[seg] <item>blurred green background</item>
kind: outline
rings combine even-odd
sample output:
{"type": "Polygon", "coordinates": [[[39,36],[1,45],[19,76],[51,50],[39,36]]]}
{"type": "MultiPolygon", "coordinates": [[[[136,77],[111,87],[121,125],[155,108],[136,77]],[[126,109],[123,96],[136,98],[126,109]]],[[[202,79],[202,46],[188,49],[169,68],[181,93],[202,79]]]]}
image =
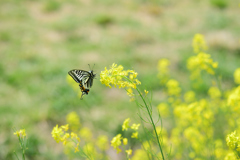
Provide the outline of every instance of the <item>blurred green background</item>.
{"type": "Polygon", "coordinates": [[[82,126],[87,126],[96,134],[104,134],[111,138],[120,130],[123,120],[129,117],[138,118],[136,114],[137,110],[135,103],[130,103],[129,98],[124,90],[112,89],[106,87],[100,83],[99,72],[113,63],[121,64],[126,69],[133,69],[139,73],[139,79],[142,83],[141,88],[151,90],[153,94],[153,105],[156,106],[165,97],[161,97],[161,90],[157,76],[157,64],[159,59],[168,58],[171,62],[171,74],[175,77],[184,85],[188,75],[186,68],[186,59],[193,54],[191,43],[195,33],[202,33],[205,37],[209,48],[208,53],[212,54],[213,59],[219,62],[219,71],[223,75],[224,87],[233,84],[232,73],[240,65],[240,55],[239,38],[240,32],[239,1],[235,0],[230,1],[224,0],[161,0],[157,1],[135,0],[131,1],[127,0],[117,1],[104,0],[0,0],[0,110],[0,159],[16,159],[13,154],[13,150],[18,150],[19,146],[17,138],[13,134],[13,126],[17,129],[25,128],[30,142],[28,153],[28,159],[67,159],[64,154],[62,144],[57,144],[51,136],[51,130],[57,124],[62,125],[66,123],[66,115],[74,110],[80,117],[82,126]],[[88,64],[95,65],[94,70],[97,76],[88,96],[84,96],[82,101],[66,81],[67,72],[72,69],[80,69],[89,70],[88,64]]]}

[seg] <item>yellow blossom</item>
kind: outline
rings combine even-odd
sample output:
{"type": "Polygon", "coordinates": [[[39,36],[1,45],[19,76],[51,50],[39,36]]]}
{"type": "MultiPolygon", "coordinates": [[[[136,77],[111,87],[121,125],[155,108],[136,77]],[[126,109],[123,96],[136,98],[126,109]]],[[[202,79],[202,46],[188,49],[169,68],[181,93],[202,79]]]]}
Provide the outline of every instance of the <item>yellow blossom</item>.
{"type": "Polygon", "coordinates": [[[58,125],[56,125],[53,129],[51,133],[53,138],[54,138],[57,143],[60,143],[58,142],[62,140],[62,136],[64,132],[63,132],[62,128],[58,128],[58,125]]]}
{"type": "Polygon", "coordinates": [[[127,138],[123,138],[123,144],[126,145],[128,144],[128,139],[127,138]]]}
{"type": "Polygon", "coordinates": [[[145,160],[149,159],[149,158],[146,151],[143,149],[136,149],[138,150],[134,151],[134,153],[132,157],[132,160],[145,160]]]}
{"type": "Polygon", "coordinates": [[[166,87],[167,85],[167,91],[169,96],[176,95],[177,97],[180,93],[181,91],[181,87],[180,89],[178,81],[174,80],[175,79],[171,79],[167,82],[166,87]]]}
{"type": "Polygon", "coordinates": [[[108,137],[104,135],[102,135],[98,137],[97,140],[96,145],[97,145],[99,149],[103,150],[107,150],[109,148],[108,141],[108,137]]]}
{"type": "Polygon", "coordinates": [[[218,98],[222,97],[221,96],[221,91],[216,87],[210,87],[210,89],[208,91],[209,96],[213,99],[218,98]]]}
{"type": "MultiPolygon", "coordinates": [[[[118,66],[117,64],[113,63],[109,70],[105,66],[105,70],[100,72],[100,79],[101,83],[106,85],[107,86],[111,88],[111,85],[117,86],[120,88],[125,88],[128,90],[129,88],[134,89],[136,89],[136,86],[142,83],[136,78],[138,73],[133,70],[123,70],[123,66],[121,65],[118,66]]],[[[132,96],[132,93],[133,92],[130,92],[131,94],[128,95],[132,96]]]]}
{"type": "Polygon", "coordinates": [[[188,57],[187,63],[187,67],[191,72],[191,79],[196,79],[200,77],[201,77],[200,74],[202,70],[204,70],[208,73],[212,75],[216,74],[215,73],[214,69],[218,67],[218,63],[213,61],[211,58],[211,55],[203,52],[200,52],[196,55],[198,56],[193,56],[189,58],[188,57]]]}
{"type": "Polygon", "coordinates": [[[117,150],[117,153],[121,152],[121,149],[119,147],[121,144],[122,135],[120,134],[116,135],[118,136],[113,137],[113,139],[111,141],[111,146],[113,146],[113,148],[117,150]]]}
{"type": "Polygon", "coordinates": [[[69,125],[71,130],[74,131],[80,130],[78,129],[81,127],[80,120],[76,112],[71,112],[66,116],[66,120],[69,125]]]}
{"type": "Polygon", "coordinates": [[[132,155],[132,150],[130,149],[128,150],[126,150],[126,152],[128,156],[132,155]]]}
{"type": "Polygon", "coordinates": [[[158,77],[160,80],[160,84],[163,85],[168,81],[169,77],[169,67],[170,63],[168,59],[162,58],[164,59],[160,59],[158,62],[158,68],[159,74],[158,72],[158,77]]]}
{"type": "Polygon", "coordinates": [[[129,125],[130,121],[130,118],[129,118],[125,119],[125,121],[123,123],[122,127],[122,131],[127,130],[129,130],[127,129],[131,127],[129,125]]]}
{"type": "Polygon", "coordinates": [[[78,142],[76,147],[75,148],[75,152],[74,150],[75,154],[77,152],[79,152],[79,144],[78,142]]]}
{"type": "Polygon", "coordinates": [[[208,48],[204,39],[204,36],[201,34],[195,34],[194,38],[193,39],[192,45],[195,53],[199,53],[199,52],[207,50],[207,48],[208,48]]]}
{"type": "Polygon", "coordinates": [[[141,124],[134,124],[136,123],[132,124],[131,129],[135,130],[139,130],[138,129],[140,125],[141,124]]]}
{"type": "Polygon", "coordinates": [[[136,138],[137,140],[138,136],[138,132],[134,132],[133,134],[132,132],[131,138],[136,138]]]}
{"type": "Polygon", "coordinates": [[[237,68],[234,73],[234,80],[236,84],[240,84],[240,68],[237,68]]]}
{"type": "Polygon", "coordinates": [[[144,90],[145,94],[147,95],[149,92],[150,91],[144,90]]]}
{"type": "Polygon", "coordinates": [[[162,117],[165,117],[169,116],[170,112],[169,111],[169,107],[167,103],[160,103],[157,107],[157,108],[159,112],[162,117]]]}
{"type": "Polygon", "coordinates": [[[65,131],[68,131],[69,127],[69,124],[67,124],[60,127],[65,131]]]}
{"type": "Polygon", "coordinates": [[[92,138],[92,133],[90,129],[86,127],[85,127],[81,128],[81,130],[79,132],[80,137],[87,140],[91,140],[92,138]]]}
{"type": "Polygon", "coordinates": [[[185,102],[189,103],[194,101],[195,99],[195,92],[193,91],[189,91],[184,94],[184,98],[185,102]]]}
{"type": "Polygon", "coordinates": [[[18,135],[16,136],[21,137],[23,138],[26,137],[25,129],[20,129],[20,130],[15,132],[14,135],[18,135]]]}

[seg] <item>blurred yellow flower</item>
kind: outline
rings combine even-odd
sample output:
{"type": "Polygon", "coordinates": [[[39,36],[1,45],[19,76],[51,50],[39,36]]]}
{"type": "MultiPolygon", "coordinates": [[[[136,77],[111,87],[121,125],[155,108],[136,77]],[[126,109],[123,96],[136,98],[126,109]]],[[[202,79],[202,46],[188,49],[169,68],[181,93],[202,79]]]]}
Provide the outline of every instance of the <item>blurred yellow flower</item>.
{"type": "Polygon", "coordinates": [[[123,138],[123,144],[126,145],[128,144],[128,139],[127,138],[123,138]]]}
{"type": "Polygon", "coordinates": [[[224,160],[238,160],[238,157],[237,159],[235,153],[231,152],[232,153],[228,153],[225,157],[224,160]]]}
{"type": "Polygon", "coordinates": [[[239,136],[236,135],[236,131],[232,132],[232,133],[228,135],[226,139],[227,145],[230,149],[235,150],[240,148],[240,140],[239,136]]]}
{"type": "Polygon", "coordinates": [[[14,132],[14,135],[18,135],[17,136],[22,138],[26,137],[25,129],[21,129],[18,131],[14,132]]]}
{"type": "Polygon", "coordinates": [[[113,146],[113,148],[117,150],[117,153],[121,152],[121,149],[119,147],[121,144],[122,135],[120,134],[116,135],[118,136],[113,137],[113,139],[111,141],[111,146],[113,146]]]}
{"type": "Polygon", "coordinates": [[[184,94],[184,98],[185,102],[190,103],[194,101],[195,99],[195,92],[193,91],[189,91],[184,94]]]}
{"type": "Polygon", "coordinates": [[[126,152],[128,156],[132,155],[132,150],[130,149],[128,150],[126,150],[126,152]]]}
{"type": "Polygon", "coordinates": [[[131,129],[135,130],[139,130],[138,129],[140,125],[141,124],[134,124],[136,123],[132,124],[131,129]]]}
{"type": "Polygon", "coordinates": [[[87,140],[87,141],[91,141],[92,139],[92,133],[90,129],[86,127],[84,127],[80,129],[79,134],[81,138],[87,140]]]}
{"type": "Polygon", "coordinates": [[[53,129],[51,133],[52,135],[52,136],[57,143],[60,143],[58,142],[62,140],[62,136],[64,132],[63,132],[62,128],[58,128],[58,125],[56,125],[53,129]]]}
{"type": "Polygon", "coordinates": [[[147,95],[149,92],[150,91],[144,90],[145,94],[147,95]]]}
{"type": "Polygon", "coordinates": [[[98,137],[96,143],[96,144],[98,147],[100,149],[104,151],[105,149],[105,151],[109,148],[108,141],[108,137],[104,135],[102,135],[98,137]]]}
{"type": "Polygon", "coordinates": [[[235,106],[239,106],[240,104],[240,85],[230,93],[227,100],[227,104],[230,106],[234,107],[235,106]]]}
{"type": "Polygon", "coordinates": [[[125,121],[123,123],[122,127],[122,131],[127,130],[129,130],[127,129],[131,127],[129,125],[130,121],[130,118],[129,118],[125,119],[125,121]]]}
{"type": "Polygon", "coordinates": [[[69,125],[71,130],[74,131],[75,131],[79,130],[81,126],[79,117],[78,116],[76,112],[71,112],[66,116],[66,120],[69,125]]]}
{"type": "Polygon", "coordinates": [[[133,134],[132,132],[131,138],[136,138],[137,140],[138,136],[138,132],[134,132],[133,134]]]}
{"type": "Polygon", "coordinates": [[[157,108],[159,112],[162,117],[165,117],[169,116],[170,112],[169,111],[169,107],[167,103],[160,103],[157,107],[157,108]]]}
{"type": "Polygon", "coordinates": [[[221,96],[221,91],[216,87],[210,87],[208,91],[209,96],[213,99],[220,98],[221,96]]]}
{"type": "Polygon", "coordinates": [[[181,92],[181,88],[179,86],[179,82],[173,79],[171,79],[166,83],[168,95],[171,96],[176,95],[174,96],[179,96],[179,95],[181,92]]]}
{"type": "Polygon", "coordinates": [[[132,160],[145,160],[149,159],[149,158],[145,150],[141,149],[137,149],[139,150],[134,151],[134,155],[132,156],[132,160]]]}
{"type": "Polygon", "coordinates": [[[236,84],[240,84],[240,68],[237,68],[234,73],[234,80],[236,84]]]}
{"type": "Polygon", "coordinates": [[[197,56],[193,56],[189,58],[188,57],[187,63],[187,67],[190,72],[191,70],[191,79],[195,79],[200,78],[200,74],[202,70],[204,70],[208,73],[212,75],[216,74],[215,73],[214,69],[218,67],[218,63],[213,61],[211,58],[211,55],[203,52],[199,52],[197,56]]]}
{"type": "Polygon", "coordinates": [[[208,48],[205,41],[204,36],[205,35],[199,34],[195,34],[193,40],[192,45],[195,53],[199,53],[199,52],[207,50],[208,48]]]}
{"type": "Polygon", "coordinates": [[[160,80],[160,84],[163,85],[168,81],[169,77],[169,67],[170,63],[168,59],[162,58],[164,59],[160,59],[158,62],[158,68],[159,74],[158,72],[158,77],[160,80]]]}

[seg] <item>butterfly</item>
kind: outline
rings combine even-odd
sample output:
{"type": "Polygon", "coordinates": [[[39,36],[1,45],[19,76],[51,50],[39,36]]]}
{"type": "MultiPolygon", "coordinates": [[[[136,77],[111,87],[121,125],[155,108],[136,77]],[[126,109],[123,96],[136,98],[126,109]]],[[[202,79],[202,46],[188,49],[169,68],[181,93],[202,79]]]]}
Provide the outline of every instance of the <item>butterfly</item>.
{"type": "Polygon", "coordinates": [[[72,69],[74,70],[71,70],[67,73],[78,83],[79,83],[80,88],[82,92],[82,95],[87,94],[88,94],[89,90],[89,88],[91,88],[93,84],[93,79],[95,78],[96,74],[93,74],[93,70],[88,71],[76,69],[72,69]]]}

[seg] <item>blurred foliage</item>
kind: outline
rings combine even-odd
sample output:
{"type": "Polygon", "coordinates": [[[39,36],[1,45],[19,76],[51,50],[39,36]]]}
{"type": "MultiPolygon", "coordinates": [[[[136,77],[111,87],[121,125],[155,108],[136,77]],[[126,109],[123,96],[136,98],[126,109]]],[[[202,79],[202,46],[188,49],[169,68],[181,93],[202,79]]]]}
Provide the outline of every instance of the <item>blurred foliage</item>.
{"type": "MultiPolygon", "coordinates": [[[[25,155],[30,159],[42,159],[57,160],[66,159],[61,146],[55,143],[51,136],[52,129],[56,124],[63,125],[67,114],[73,111],[78,113],[82,127],[87,126],[99,136],[102,132],[109,137],[113,137],[119,132],[123,120],[129,117],[137,119],[137,109],[135,103],[129,103],[129,99],[123,90],[105,88],[99,81],[99,72],[113,63],[121,64],[127,69],[134,69],[138,74],[142,89],[146,88],[153,93],[153,105],[157,106],[167,96],[163,96],[163,89],[159,84],[157,65],[160,58],[170,58],[172,75],[178,79],[184,91],[190,90],[186,80],[188,76],[186,66],[187,59],[192,53],[191,43],[193,35],[198,32],[204,34],[213,59],[219,62],[217,73],[222,75],[222,88],[230,88],[234,86],[233,73],[240,63],[239,57],[240,53],[239,40],[240,31],[239,8],[236,1],[213,0],[191,1],[147,1],[143,0],[131,1],[126,0],[120,1],[102,0],[85,1],[71,0],[67,1],[53,0],[0,0],[0,6],[0,82],[0,123],[1,129],[0,134],[1,138],[0,145],[0,159],[15,159],[13,152],[18,146],[17,140],[13,133],[12,127],[17,127],[25,128],[29,138],[31,147],[25,155]],[[89,94],[81,100],[70,86],[66,83],[66,76],[68,71],[75,68],[89,70],[88,64],[95,64],[94,71],[97,75],[89,94]],[[219,10],[212,6],[225,9],[219,10]]],[[[207,96],[206,91],[211,82],[199,85],[197,91],[200,96],[207,96]]],[[[163,123],[167,124],[172,118],[165,118],[163,123]]],[[[206,76],[202,78],[207,81],[209,77],[206,76]]],[[[221,117],[217,117],[220,124],[221,117]]],[[[114,156],[115,152],[111,152],[114,156]]]]}

